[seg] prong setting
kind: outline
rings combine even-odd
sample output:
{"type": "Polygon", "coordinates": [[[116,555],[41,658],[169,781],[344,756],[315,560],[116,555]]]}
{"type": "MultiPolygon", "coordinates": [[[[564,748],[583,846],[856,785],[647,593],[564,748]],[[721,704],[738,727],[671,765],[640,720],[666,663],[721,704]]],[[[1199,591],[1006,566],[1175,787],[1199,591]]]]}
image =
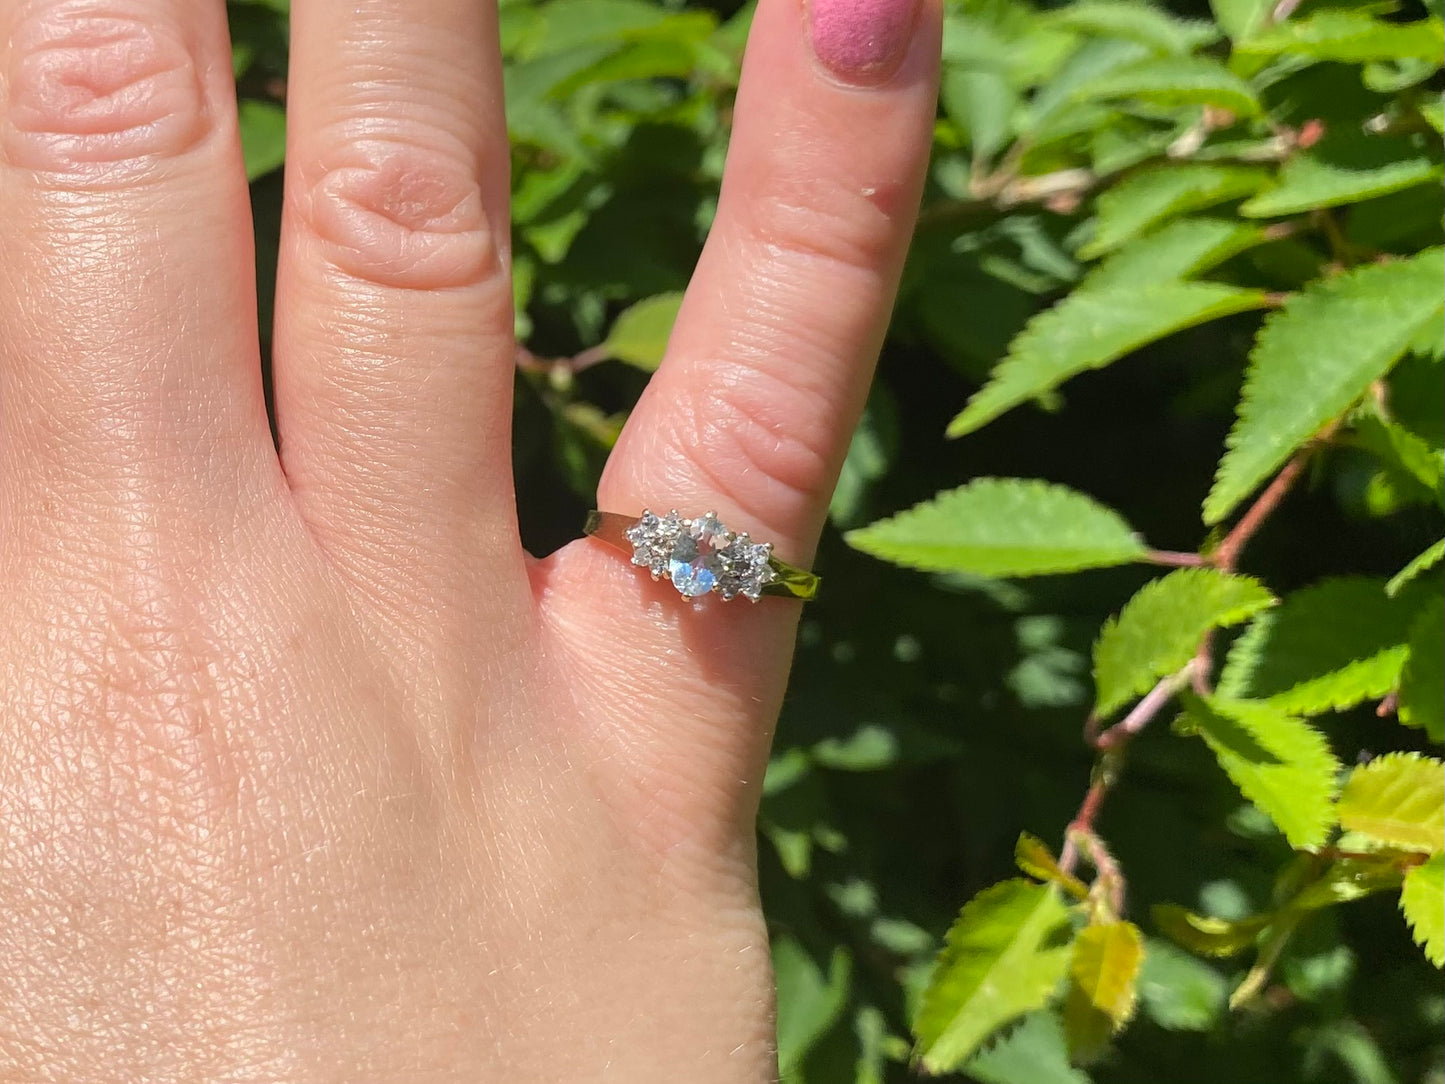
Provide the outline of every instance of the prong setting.
{"type": "Polygon", "coordinates": [[[767,585],[778,577],[772,563],[772,544],[754,542],[747,534],[728,531],[713,511],[696,518],[684,518],[674,509],[662,517],[646,510],[624,534],[633,548],[632,563],[648,570],[654,580],[667,578],[684,597],[697,601],[709,594],[720,594],[727,601],[740,595],[756,603],[767,585]]]}

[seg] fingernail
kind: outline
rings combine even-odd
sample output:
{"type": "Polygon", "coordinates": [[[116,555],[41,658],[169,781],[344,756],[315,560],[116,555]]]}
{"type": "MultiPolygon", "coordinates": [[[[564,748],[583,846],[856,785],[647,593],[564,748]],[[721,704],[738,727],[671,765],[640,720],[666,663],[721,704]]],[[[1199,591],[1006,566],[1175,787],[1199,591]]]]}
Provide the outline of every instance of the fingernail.
{"type": "Polygon", "coordinates": [[[907,49],[917,14],[918,0],[809,0],[809,16],[812,47],[820,62],[843,82],[866,85],[882,82],[896,70],[907,49]]]}

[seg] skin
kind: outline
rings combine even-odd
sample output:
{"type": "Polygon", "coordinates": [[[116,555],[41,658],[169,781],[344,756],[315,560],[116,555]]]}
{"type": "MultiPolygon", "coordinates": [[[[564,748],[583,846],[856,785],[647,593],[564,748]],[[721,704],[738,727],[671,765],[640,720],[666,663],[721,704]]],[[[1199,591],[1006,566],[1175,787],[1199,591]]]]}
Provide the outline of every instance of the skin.
{"type": "MultiPolygon", "coordinates": [[[[270,435],[259,379],[250,228],[221,0],[0,0],[0,636],[0,1082],[759,1081],[773,1079],[771,979],[754,869],[753,819],[800,605],[783,599],[692,606],[593,539],[533,560],[518,543],[509,454],[513,345],[507,245],[508,165],[494,7],[476,0],[293,0],[291,125],[275,343],[279,453],[270,435]]],[[[708,509],[807,566],[885,327],[921,188],[934,109],[940,21],[934,0],[903,19],[902,55],[863,73],[829,70],[811,53],[808,15],[797,0],[761,0],[747,58],[721,206],[668,353],[606,467],[598,507],[708,509]]]]}

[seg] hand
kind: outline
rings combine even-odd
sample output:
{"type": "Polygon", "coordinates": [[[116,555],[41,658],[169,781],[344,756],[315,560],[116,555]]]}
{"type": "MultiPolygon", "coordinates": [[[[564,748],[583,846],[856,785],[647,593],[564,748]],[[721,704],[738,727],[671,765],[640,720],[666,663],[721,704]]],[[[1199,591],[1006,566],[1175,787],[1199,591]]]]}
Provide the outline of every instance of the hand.
{"type": "MultiPolygon", "coordinates": [[[[518,543],[508,448],[513,349],[507,240],[508,163],[494,7],[479,0],[294,0],[290,149],[275,336],[278,455],[269,430],[258,365],[250,228],[221,0],[0,0],[0,689],[0,1081],[764,1081],[774,1074],[768,952],[755,889],[752,822],[800,604],[782,599],[689,604],[593,539],[533,561],[518,543]]],[[[933,115],[940,21],[935,0],[815,0],[811,24],[799,0],[762,0],[752,35],[720,210],[663,365],[633,415],[600,484],[599,508],[711,510],[806,567],[885,326],[920,193],[933,115]]]]}

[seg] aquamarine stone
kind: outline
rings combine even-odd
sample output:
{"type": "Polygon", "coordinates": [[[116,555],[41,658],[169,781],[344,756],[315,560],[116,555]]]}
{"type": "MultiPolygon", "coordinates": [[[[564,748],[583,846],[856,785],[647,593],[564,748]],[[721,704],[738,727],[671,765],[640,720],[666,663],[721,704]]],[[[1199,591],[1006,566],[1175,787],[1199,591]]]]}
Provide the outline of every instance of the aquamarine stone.
{"type": "Polygon", "coordinates": [[[697,597],[708,593],[714,589],[724,568],[718,551],[727,541],[723,526],[710,514],[696,520],[678,536],[669,555],[668,572],[675,587],[685,597],[697,597]]]}

